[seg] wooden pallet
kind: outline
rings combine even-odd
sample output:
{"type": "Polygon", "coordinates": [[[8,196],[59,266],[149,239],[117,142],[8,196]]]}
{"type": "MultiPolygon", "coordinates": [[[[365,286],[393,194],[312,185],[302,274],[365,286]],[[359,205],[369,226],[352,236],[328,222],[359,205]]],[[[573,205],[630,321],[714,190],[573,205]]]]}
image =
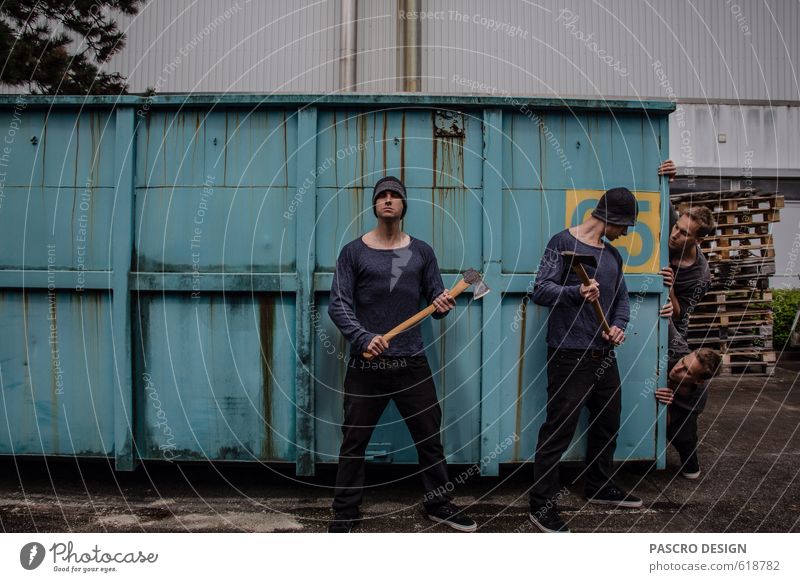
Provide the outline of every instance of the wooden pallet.
{"type": "Polygon", "coordinates": [[[753,188],[745,188],[741,189],[736,189],[717,191],[688,192],[677,194],[671,194],[670,199],[676,207],[680,204],[687,203],[692,203],[711,202],[727,198],[742,197],[747,197],[757,195],[759,191],[753,188]]]}
{"type": "Polygon", "coordinates": [[[717,224],[723,226],[736,226],[734,225],[746,226],[755,223],[769,224],[780,220],[780,211],[778,208],[770,207],[767,208],[738,208],[732,209],[712,210],[712,214],[717,224]]]}
{"type": "Polygon", "coordinates": [[[770,291],[746,287],[747,288],[717,289],[712,289],[708,291],[703,300],[696,305],[694,312],[699,313],[719,312],[721,310],[728,310],[732,309],[739,310],[750,308],[767,309],[771,308],[772,294],[770,291]]]}
{"type": "Polygon", "coordinates": [[[707,260],[726,260],[756,256],[762,258],[774,259],[775,255],[774,245],[770,242],[769,244],[744,244],[728,246],[719,246],[711,248],[700,248],[707,260]]]}
{"type": "Polygon", "coordinates": [[[727,209],[735,205],[741,208],[750,208],[768,205],[773,208],[784,208],[785,204],[782,194],[775,192],[762,192],[757,189],[734,190],[703,192],[690,192],[671,195],[670,199],[675,207],[679,208],[684,205],[701,205],[709,207],[712,211],[716,209],[727,209]]]}
{"type": "Polygon", "coordinates": [[[772,316],[772,311],[770,308],[762,309],[746,309],[732,310],[719,309],[714,312],[696,312],[692,313],[691,318],[695,323],[708,325],[714,323],[727,326],[734,325],[739,323],[756,324],[756,322],[767,321],[771,322],[772,316]]]}
{"type": "Polygon", "coordinates": [[[775,273],[775,249],[770,225],[780,219],[780,211],[784,206],[784,198],[776,192],[760,192],[754,188],[733,190],[685,193],[670,197],[678,211],[686,205],[705,206],[711,211],[716,223],[716,231],[705,238],[701,245],[701,251],[708,261],[712,276],[711,288],[703,300],[696,306],[688,325],[688,342],[691,348],[710,347],[721,352],[723,358],[722,373],[773,373],[776,359],[772,343],[772,295],[768,289],[770,276],[775,273]]]}
{"type": "Polygon", "coordinates": [[[712,276],[712,288],[729,288],[739,285],[760,288],[758,282],[768,282],[768,278],[775,273],[774,257],[762,257],[744,256],[738,259],[730,257],[724,260],[714,257],[709,262],[709,266],[712,276]]]}
{"type": "Polygon", "coordinates": [[[764,235],[768,234],[772,221],[768,222],[760,221],[756,222],[729,224],[721,224],[717,222],[716,228],[717,234],[707,236],[705,240],[713,240],[719,237],[730,235],[745,234],[764,235]]]}
{"type": "Polygon", "coordinates": [[[712,337],[691,337],[686,341],[693,350],[702,347],[708,347],[724,353],[734,352],[737,350],[767,351],[773,352],[773,341],[771,336],[765,337],[755,334],[738,334],[738,333],[726,338],[712,337]]]}
{"type": "Polygon", "coordinates": [[[747,373],[772,374],[775,368],[777,358],[774,351],[744,351],[722,354],[721,374],[747,373]]]}

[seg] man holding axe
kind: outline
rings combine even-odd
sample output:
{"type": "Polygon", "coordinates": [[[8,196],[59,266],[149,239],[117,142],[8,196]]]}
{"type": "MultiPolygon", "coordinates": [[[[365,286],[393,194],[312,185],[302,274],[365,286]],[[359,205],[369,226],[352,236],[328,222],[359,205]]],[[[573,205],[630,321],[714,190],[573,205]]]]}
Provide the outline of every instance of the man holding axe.
{"type": "Polygon", "coordinates": [[[426,356],[418,323],[428,315],[442,319],[455,305],[454,296],[475,283],[475,298],[487,291],[476,271],[470,270],[452,291],[445,290],[433,250],[429,245],[403,232],[400,224],[407,211],[406,187],[395,177],[386,177],[376,183],[373,194],[373,210],[378,220],[376,228],[346,245],[339,255],[333,280],[328,311],[331,319],[352,346],[344,384],[344,405],[343,440],[340,451],[330,532],[349,532],[359,520],[359,507],[362,501],[365,471],[365,451],[375,426],[389,401],[393,400],[404,419],[417,448],[423,484],[426,491],[423,504],[424,513],[432,521],[445,524],[459,531],[475,531],[476,523],[450,502],[453,485],[449,481],[440,434],[441,412],[426,356]],[[431,306],[417,314],[422,299],[431,306]]]}
{"type": "Polygon", "coordinates": [[[551,308],[548,323],[548,377],[546,419],[539,432],[534,461],[534,484],[530,493],[530,520],[541,530],[547,532],[568,532],[568,528],[558,514],[557,499],[559,488],[558,464],[573,438],[583,406],[587,406],[590,414],[587,440],[585,489],[589,502],[619,507],[641,507],[642,500],[623,491],[612,480],[614,454],[621,413],[621,385],[614,348],[625,340],[625,329],[629,319],[629,301],[620,254],[609,242],[627,234],[627,229],[635,224],[639,208],[634,195],[626,188],[612,188],[603,195],[588,220],[579,225],[558,233],[550,239],[540,264],[533,292],[533,302],[551,308]]]}

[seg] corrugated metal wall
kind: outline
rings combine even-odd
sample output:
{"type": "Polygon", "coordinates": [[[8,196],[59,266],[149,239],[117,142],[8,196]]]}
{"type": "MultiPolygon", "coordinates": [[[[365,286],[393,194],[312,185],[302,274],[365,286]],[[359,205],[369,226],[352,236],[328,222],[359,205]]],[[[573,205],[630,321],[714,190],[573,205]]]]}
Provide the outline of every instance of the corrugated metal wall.
{"type": "Polygon", "coordinates": [[[774,99],[798,99],[797,79],[789,73],[787,61],[798,62],[800,43],[790,25],[800,23],[800,8],[797,3],[740,0],[736,3],[713,0],[656,3],[630,0],[519,2],[515,0],[500,1],[490,5],[480,0],[443,0],[426,4],[441,12],[441,18],[425,21],[422,40],[429,47],[423,68],[428,80],[425,90],[435,92],[459,91],[452,79],[456,74],[512,92],[526,93],[671,97],[669,87],[679,98],[774,99]],[[662,62],[663,77],[656,73],[655,62],[662,62]]]}
{"type": "Polygon", "coordinates": [[[151,86],[159,92],[298,92],[331,90],[337,83],[339,1],[326,0],[307,1],[273,0],[268,2],[239,0],[152,0],[134,18],[122,18],[120,25],[127,34],[127,45],[109,64],[109,70],[118,70],[128,77],[132,92],[142,92],[151,86]]]}
{"type": "MultiPolygon", "coordinates": [[[[380,0],[368,1],[360,0],[358,4],[358,16],[357,41],[358,45],[357,74],[358,90],[368,92],[393,92],[399,90],[397,82],[398,28],[396,12],[396,0],[380,0]]],[[[334,90],[336,86],[331,86],[329,90],[334,90]]]]}
{"type": "MultiPolygon", "coordinates": [[[[500,0],[491,4],[477,0],[426,0],[421,5],[433,17],[422,20],[423,87],[426,92],[449,93],[500,91],[523,94],[730,99],[799,100],[800,88],[792,63],[800,62],[800,40],[793,29],[800,20],[800,3],[774,0],[703,0],[661,3],[633,0],[523,2],[519,0],[500,0]]],[[[338,88],[339,0],[249,2],[242,0],[152,0],[135,18],[122,20],[128,31],[128,45],[109,65],[129,76],[133,92],[156,86],[161,92],[210,91],[296,91],[329,92],[338,88]]],[[[361,0],[358,15],[358,79],[361,91],[396,91],[397,0],[361,0]]]]}

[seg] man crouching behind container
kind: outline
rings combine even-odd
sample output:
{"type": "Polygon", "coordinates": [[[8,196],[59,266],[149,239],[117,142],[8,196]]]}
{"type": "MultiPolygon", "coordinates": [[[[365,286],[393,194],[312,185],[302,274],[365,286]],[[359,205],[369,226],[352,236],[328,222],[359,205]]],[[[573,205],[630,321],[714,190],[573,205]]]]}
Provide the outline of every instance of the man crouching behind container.
{"type": "Polygon", "coordinates": [[[609,242],[627,234],[628,227],[635,224],[639,208],[634,196],[627,188],[613,188],[603,195],[587,221],[554,235],[548,243],[538,271],[533,293],[534,303],[551,308],[548,321],[548,377],[546,419],[539,432],[534,461],[534,484],[530,493],[530,520],[541,530],[547,532],[569,532],[568,528],[558,514],[557,497],[559,490],[558,464],[573,438],[583,405],[587,406],[590,414],[587,438],[585,491],[589,502],[622,507],[641,507],[642,501],[618,488],[612,481],[613,461],[621,411],[621,385],[614,348],[625,340],[624,331],[629,319],[629,301],[620,254],[609,242]],[[591,284],[584,286],[561,253],[565,251],[594,257],[597,267],[585,266],[591,284]],[[610,327],[610,334],[603,331],[591,304],[598,302],[610,327]]]}

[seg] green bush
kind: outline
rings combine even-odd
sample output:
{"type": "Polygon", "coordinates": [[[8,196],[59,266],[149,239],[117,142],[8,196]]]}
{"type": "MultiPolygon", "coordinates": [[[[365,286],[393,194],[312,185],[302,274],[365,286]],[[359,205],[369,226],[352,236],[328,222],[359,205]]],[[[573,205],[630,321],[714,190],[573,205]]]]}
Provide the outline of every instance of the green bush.
{"type": "Polygon", "coordinates": [[[800,289],[773,289],[773,309],[774,313],[773,330],[773,336],[774,348],[781,351],[788,344],[791,327],[800,304],[800,289]]]}

